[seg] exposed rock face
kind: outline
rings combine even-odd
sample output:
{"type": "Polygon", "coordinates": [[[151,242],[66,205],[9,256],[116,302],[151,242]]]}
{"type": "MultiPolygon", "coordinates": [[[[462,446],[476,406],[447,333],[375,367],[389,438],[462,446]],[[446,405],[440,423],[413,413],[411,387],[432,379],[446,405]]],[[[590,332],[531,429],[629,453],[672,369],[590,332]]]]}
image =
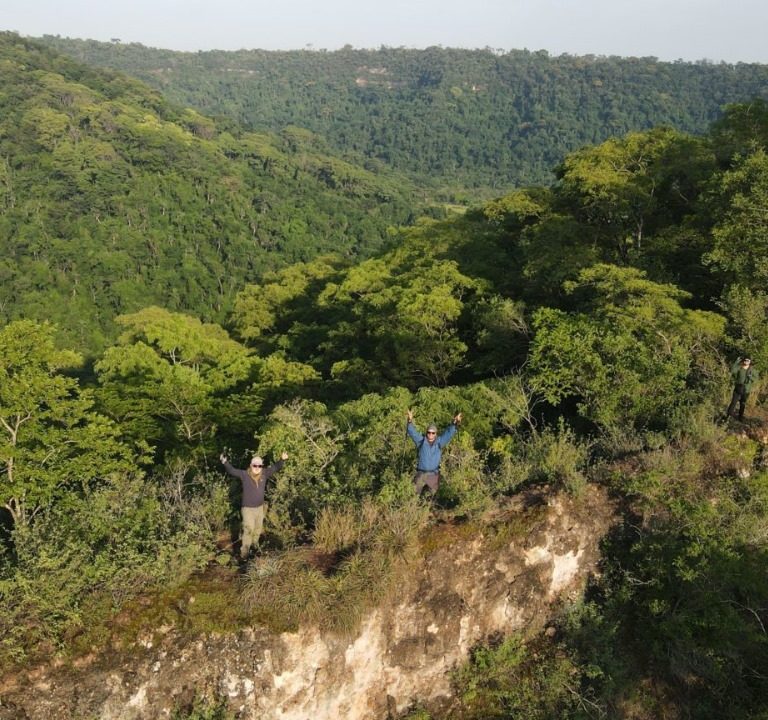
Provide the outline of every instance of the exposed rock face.
{"type": "Polygon", "coordinates": [[[442,537],[394,602],[385,603],[367,616],[355,638],[343,638],[314,627],[275,636],[262,628],[251,628],[230,636],[213,635],[185,644],[173,628],[160,628],[133,647],[130,662],[124,656],[98,657],[79,663],[80,667],[49,667],[0,686],[0,717],[33,720],[84,718],[131,720],[170,717],[174,707],[200,696],[225,698],[229,708],[241,718],[265,720],[361,720],[396,716],[415,702],[439,711],[451,699],[450,670],[465,660],[472,646],[494,634],[536,631],[543,626],[559,598],[580,593],[599,558],[599,542],[613,521],[613,512],[603,492],[591,485],[581,498],[534,496],[519,497],[506,513],[514,531],[465,538],[454,527],[444,526],[442,537]]]}

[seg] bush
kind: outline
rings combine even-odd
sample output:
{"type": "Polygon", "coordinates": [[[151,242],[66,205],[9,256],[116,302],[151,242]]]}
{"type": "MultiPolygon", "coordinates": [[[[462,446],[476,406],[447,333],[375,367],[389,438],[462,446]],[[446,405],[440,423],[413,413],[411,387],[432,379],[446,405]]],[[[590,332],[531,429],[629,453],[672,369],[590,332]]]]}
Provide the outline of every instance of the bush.
{"type": "Polygon", "coordinates": [[[179,485],[180,478],[167,477],[159,486],[139,474],[115,476],[103,486],[68,495],[29,525],[16,528],[13,539],[16,550],[15,563],[6,561],[0,583],[0,629],[3,635],[3,654],[22,661],[29,651],[61,646],[66,636],[77,632],[87,623],[92,624],[106,618],[87,617],[87,607],[105,606],[115,611],[138,593],[181,583],[213,557],[215,531],[224,517],[226,505],[223,489],[218,487],[192,495],[179,485]]]}
{"type": "Polygon", "coordinates": [[[235,720],[236,716],[235,713],[229,711],[225,700],[209,700],[197,698],[191,706],[186,708],[177,708],[171,716],[171,720],[235,720]]]}
{"type": "Polygon", "coordinates": [[[524,718],[528,720],[548,720],[552,718],[579,717],[577,710],[581,698],[579,692],[579,668],[564,650],[540,638],[529,645],[518,636],[513,636],[500,642],[479,646],[473,650],[470,661],[456,672],[454,679],[457,707],[451,716],[459,720],[485,720],[513,718],[524,718]]]}
{"type": "Polygon", "coordinates": [[[586,467],[590,451],[590,443],[578,439],[572,430],[561,421],[557,429],[545,428],[542,432],[534,434],[528,444],[527,451],[528,460],[532,469],[533,479],[551,484],[572,494],[577,495],[583,491],[586,481],[583,471],[586,467]]]}
{"type": "Polygon", "coordinates": [[[491,502],[491,487],[489,483],[484,456],[472,447],[471,438],[460,436],[454,440],[443,455],[445,471],[442,475],[436,498],[440,504],[453,508],[462,513],[473,514],[486,510],[491,502]]]}

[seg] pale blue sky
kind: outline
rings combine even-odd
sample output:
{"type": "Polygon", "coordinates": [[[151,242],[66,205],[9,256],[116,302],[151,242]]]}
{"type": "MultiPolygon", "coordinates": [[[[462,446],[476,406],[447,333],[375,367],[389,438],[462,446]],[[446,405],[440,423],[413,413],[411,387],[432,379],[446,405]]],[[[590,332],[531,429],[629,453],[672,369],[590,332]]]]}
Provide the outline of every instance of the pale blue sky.
{"type": "Polygon", "coordinates": [[[245,48],[280,49],[312,48],[336,49],[348,43],[355,47],[375,48],[381,45],[420,48],[435,45],[450,47],[545,50],[555,53],[637,56],[655,56],[667,61],[678,59],[768,63],[768,0],[473,0],[207,0],[0,0],[0,28],[33,37],[48,34],[102,40],[116,39],[176,50],[234,49],[245,48]]]}

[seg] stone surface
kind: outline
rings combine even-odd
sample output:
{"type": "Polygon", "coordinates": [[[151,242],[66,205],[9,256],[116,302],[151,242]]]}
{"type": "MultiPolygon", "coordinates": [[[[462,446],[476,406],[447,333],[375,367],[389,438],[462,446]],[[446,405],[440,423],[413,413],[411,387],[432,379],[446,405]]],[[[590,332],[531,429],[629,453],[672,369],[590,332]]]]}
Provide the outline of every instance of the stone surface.
{"type": "Polygon", "coordinates": [[[277,635],[255,626],[230,635],[211,635],[189,642],[168,626],[139,638],[129,652],[97,654],[65,667],[52,665],[0,682],[0,719],[57,720],[80,718],[111,720],[144,720],[170,717],[174,709],[201,697],[224,699],[236,717],[251,720],[362,720],[396,716],[416,702],[438,711],[450,701],[450,671],[466,659],[471,647],[493,635],[543,630],[555,604],[565,597],[576,597],[598,565],[600,540],[613,521],[613,511],[604,493],[591,485],[579,499],[530,493],[504,508],[504,522],[496,524],[494,532],[467,538],[447,527],[438,529],[443,538],[415,570],[408,587],[402,587],[395,601],[385,602],[366,616],[355,637],[342,637],[315,627],[277,635]]]}

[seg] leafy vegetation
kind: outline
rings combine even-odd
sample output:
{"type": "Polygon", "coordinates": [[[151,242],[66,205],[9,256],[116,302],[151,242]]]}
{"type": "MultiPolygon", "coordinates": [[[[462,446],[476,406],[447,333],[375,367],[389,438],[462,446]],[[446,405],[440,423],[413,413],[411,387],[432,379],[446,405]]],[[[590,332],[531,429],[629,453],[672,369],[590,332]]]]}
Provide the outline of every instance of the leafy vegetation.
{"type": "Polygon", "coordinates": [[[155,304],[170,310],[188,310],[207,320],[223,320],[244,280],[256,278],[265,270],[332,251],[348,258],[369,254],[384,243],[389,225],[407,221],[413,209],[406,182],[392,175],[351,166],[313,146],[312,134],[274,135],[247,133],[231,124],[221,126],[194,111],[177,108],[139,82],[118,74],[85,68],[33,42],[0,33],[0,209],[0,317],[5,321],[22,318],[55,321],[67,343],[89,351],[100,351],[115,335],[113,316],[155,304]]]}
{"type": "MultiPolygon", "coordinates": [[[[248,50],[183,53],[145,47],[139,44],[103,43],[48,36],[42,40],[52,47],[88,64],[122,70],[147,82],[175,102],[209,115],[228,117],[256,131],[280,132],[291,126],[306,128],[326,139],[334,149],[363,159],[369,168],[382,163],[418,176],[422,185],[436,181],[462,198],[468,186],[497,194],[509,186],[551,183],[553,169],[565,155],[586,145],[663,125],[699,135],[720,116],[724,105],[766,96],[767,66],[755,64],[670,63],[651,58],[551,56],[544,51],[465,50],[436,47],[417,50],[403,48],[279,51],[248,50]]],[[[749,134],[758,122],[751,113],[729,132],[749,134]]]]}
{"type": "MultiPolygon", "coordinates": [[[[408,409],[420,425],[465,415],[460,433],[446,449],[436,504],[441,517],[471,533],[483,511],[524,486],[541,482],[577,495],[587,482],[601,482],[618,498],[625,520],[605,542],[602,574],[544,637],[499,639],[479,648],[455,678],[454,717],[760,718],[768,712],[765,561],[768,536],[765,389],[753,391],[746,424],[723,421],[732,357],[748,353],[760,369],[767,361],[764,212],[768,114],[764,101],[729,108],[708,134],[695,137],[665,128],[627,134],[562,157],[552,186],[520,188],[456,217],[421,221],[383,233],[357,258],[347,243],[330,252],[333,233],[246,278],[220,287],[212,270],[233,267],[239,233],[200,236],[180,215],[207,203],[204,223],[251,197],[257,182],[242,147],[261,152],[258,178],[293,176],[275,169],[317,140],[295,127],[279,140],[238,131],[173,107],[133,80],[76,65],[35,44],[6,35],[0,43],[4,108],[0,140],[1,236],[6,243],[0,340],[0,659],[15,665],[110,638],[110,622],[145,598],[158,600],[142,617],[170,619],[191,634],[227,630],[255,620],[280,629],[323,620],[348,633],[380,594],[395,586],[416,553],[427,512],[412,496],[413,449],[403,431],[408,409]],[[263,554],[249,567],[243,586],[206,587],[198,571],[227,573],[239,497],[216,461],[223,449],[237,466],[253,452],[270,460],[288,451],[289,462],[269,486],[263,554]],[[180,613],[171,609],[185,583],[198,583],[199,602],[180,613]],[[217,196],[236,175],[250,190],[219,206],[217,196]],[[191,281],[198,239],[200,258],[213,251],[217,261],[191,281]],[[175,214],[178,234],[154,235],[175,214]],[[166,175],[177,162],[185,169],[178,178],[166,175]]],[[[334,189],[308,172],[275,189],[297,188],[359,218],[377,210],[350,167],[348,179],[334,189]]],[[[227,717],[223,704],[200,704],[179,711],[201,717],[227,717]]]]}

